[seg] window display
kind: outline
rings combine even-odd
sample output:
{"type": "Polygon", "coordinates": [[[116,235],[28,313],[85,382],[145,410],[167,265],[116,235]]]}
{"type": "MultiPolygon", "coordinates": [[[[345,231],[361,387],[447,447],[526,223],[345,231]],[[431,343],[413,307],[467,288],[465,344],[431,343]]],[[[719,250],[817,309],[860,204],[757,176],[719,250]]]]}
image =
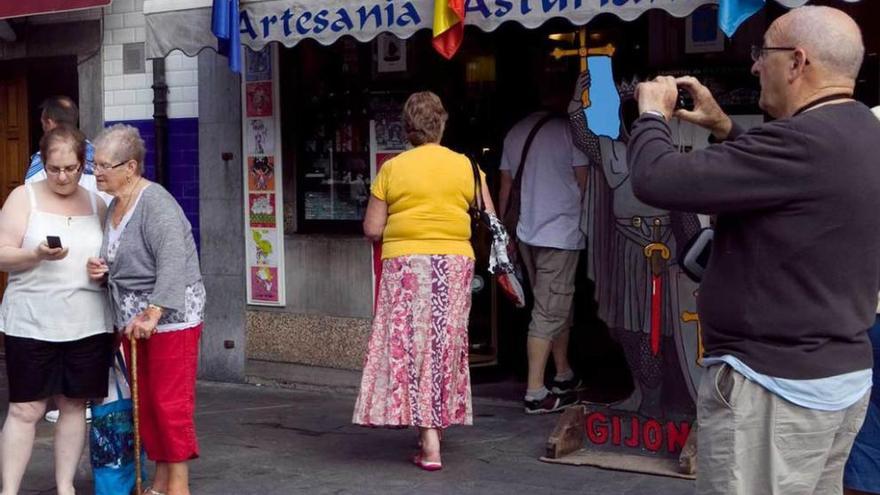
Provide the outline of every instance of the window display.
{"type": "Polygon", "coordinates": [[[309,137],[304,141],[302,186],[305,220],[342,220],[357,221],[363,218],[369,197],[369,168],[368,141],[363,137],[367,122],[352,118],[349,112],[345,120],[331,130],[331,123],[318,121],[309,137]]]}
{"type": "Polygon", "coordinates": [[[299,52],[296,94],[309,96],[296,99],[297,183],[296,187],[298,203],[299,231],[355,232],[359,230],[369,198],[370,181],[369,128],[367,102],[362,79],[364,59],[363,46],[356,43],[341,43],[332,47],[304,46],[299,52]]]}

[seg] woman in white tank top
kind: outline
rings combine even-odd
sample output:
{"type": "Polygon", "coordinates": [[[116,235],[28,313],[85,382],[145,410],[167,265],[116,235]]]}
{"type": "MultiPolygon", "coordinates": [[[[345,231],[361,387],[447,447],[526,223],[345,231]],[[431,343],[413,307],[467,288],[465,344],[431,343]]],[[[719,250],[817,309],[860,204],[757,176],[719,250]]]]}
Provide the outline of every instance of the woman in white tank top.
{"type": "Polygon", "coordinates": [[[47,180],[19,187],[10,194],[0,213],[0,270],[10,273],[0,310],[0,329],[4,334],[10,405],[0,441],[3,495],[17,494],[32,451],[36,424],[42,417],[49,398],[53,398],[61,412],[57,425],[55,454],[57,493],[65,495],[74,494],[74,477],[85,439],[85,401],[106,396],[113,335],[106,290],[90,279],[86,269],[87,259],[100,252],[106,208],[96,196],[78,185],[84,162],[85,138],[76,128],[56,127],[45,134],[40,143],[47,180]],[[49,237],[58,237],[62,247],[49,247],[49,237]]]}

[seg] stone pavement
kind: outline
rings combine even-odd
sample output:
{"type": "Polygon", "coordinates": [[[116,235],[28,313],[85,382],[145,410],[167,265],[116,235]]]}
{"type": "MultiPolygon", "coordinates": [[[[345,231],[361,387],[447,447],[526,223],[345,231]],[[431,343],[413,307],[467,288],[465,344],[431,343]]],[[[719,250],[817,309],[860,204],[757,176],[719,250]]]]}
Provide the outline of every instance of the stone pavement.
{"type": "MultiPolygon", "coordinates": [[[[235,385],[201,382],[198,389],[197,425],[203,456],[191,464],[193,494],[251,494],[455,494],[612,494],[679,495],[691,493],[692,483],[687,481],[590,468],[553,465],[539,462],[545,440],[555,423],[556,415],[527,417],[515,402],[483,398],[475,398],[475,426],[451,428],[444,437],[444,470],[436,473],[422,472],[407,462],[417,445],[414,430],[366,429],[349,424],[355,395],[345,388],[335,391],[299,390],[253,385],[235,385]]],[[[54,494],[51,445],[52,425],[41,421],[32,462],[26,476],[23,494],[54,494]]],[[[77,489],[82,493],[92,492],[85,458],[77,489]]],[[[4,386],[1,397],[5,415],[6,399],[4,386]]]]}

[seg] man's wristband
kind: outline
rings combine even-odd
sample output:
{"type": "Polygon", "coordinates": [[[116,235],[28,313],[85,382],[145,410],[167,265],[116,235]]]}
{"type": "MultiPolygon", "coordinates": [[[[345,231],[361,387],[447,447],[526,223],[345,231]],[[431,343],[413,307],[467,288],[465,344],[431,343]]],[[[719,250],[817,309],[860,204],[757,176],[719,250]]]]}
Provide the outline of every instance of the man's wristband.
{"type": "Polygon", "coordinates": [[[652,110],[646,110],[641,113],[641,115],[652,115],[660,118],[666,121],[668,120],[666,116],[663,112],[656,110],[650,109],[652,110]]]}

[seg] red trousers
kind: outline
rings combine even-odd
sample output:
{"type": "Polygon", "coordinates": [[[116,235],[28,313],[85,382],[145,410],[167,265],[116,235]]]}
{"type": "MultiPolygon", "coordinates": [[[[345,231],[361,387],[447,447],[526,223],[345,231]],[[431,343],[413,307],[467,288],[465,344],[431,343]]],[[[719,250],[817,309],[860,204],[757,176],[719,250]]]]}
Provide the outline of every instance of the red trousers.
{"type": "MultiPolygon", "coordinates": [[[[178,463],[199,457],[199,449],[194,424],[196,374],[198,362],[199,340],[203,324],[183,330],[157,333],[148,339],[138,341],[138,366],[137,373],[140,434],[147,457],[153,461],[165,463],[178,463]]],[[[127,361],[131,364],[130,343],[126,338],[124,344],[127,361]]]]}

